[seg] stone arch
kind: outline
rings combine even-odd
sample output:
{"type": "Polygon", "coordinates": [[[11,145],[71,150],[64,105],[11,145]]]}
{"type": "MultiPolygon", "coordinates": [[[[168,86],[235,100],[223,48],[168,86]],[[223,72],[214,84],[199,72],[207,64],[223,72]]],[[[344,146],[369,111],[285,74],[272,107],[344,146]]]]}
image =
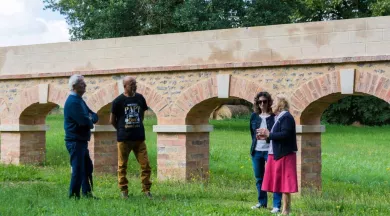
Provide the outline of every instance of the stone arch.
{"type": "Polygon", "coordinates": [[[298,150],[297,155],[299,184],[300,188],[313,189],[320,189],[322,184],[321,173],[322,168],[321,161],[321,133],[324,132],[324,127],[320,125],[321,116],[329,105],[349,95],[372,95],[390,103],[390,79],[371,72],[358,71],[347,69],[349,71],[335,71],[315,78],[299,86],[290,96],[291,102],[291,106],[290,110],[296,119],[297,127],[297,134],[298,150]],[[341,74],[346,72],[350,74],[349,78],[342,81],[341,74]],[[348,91],[342,89],[344,84],[344,88],[348,86],[348,91]]]}
{"type": "Polygon", "coordinates": [[[340,81],[339,72],[337,71],[320,76],[308,81],[301,85],[290,95],[291,105],[290,111],[294,115],[297,124],[319,124],[319,119],[317,113],[320,112],[319,117],[322,113],[327,107],[323,103],[329,99],[334,100],[340,99],[339,93],[341,92],[340,85],[340,81]],[[321,98],[324,98],[324,101],[315,102],[321,98]],[[310,121],[307,119],[312,119],[310,121]]]}
{"type": "Polygon", "coordinates": [[[19,93],[16,99],[3,117],[3,124],[20,124],[29,125],[44,124],[46,115],[55,107],[58,105],[60,106],[64,106],[66,99],[70,92],[64,89],[57,86],[49,84],[40,84],[35,86],[25,89],[19,93]]]}
{"type": "Polygon", "coordinates": [[[336,71],[315,78],[299,86],[291,95],[291,113],[295,116],[297,124],[308,125],[312,125],[319,124],[322,113],[324,112],[329,105],[349,95],[371,95],[379,98],[389,103],[390,103],[390,79],[371,72],[361,71],[362,72],[356,71],[354,79],[354,86],[352,94],[342,94],[340,79],[340,71],[336,71]]]}
{"type": "MultiPolygon", "coordinates": [[[[109,115],[112,101],[121,94],[123,93],[123,89],[122,80],[118,80],[120,81],[110,83],[106,85],[101,88],[96,92],[90,96],[88,98],[86,102],[91,109],[97,112],[99,116],[99,120],[98,124],[109,124],[109,115]]],[[[143,95],[146,101],[148,106],[156,113],[157,117],[159,117],[159,113],[163,111],[166,106],[167,108],[168,102],[165,97],[152,88],[148,86],[143,83],[137,82],[137,92],[143,95]]]]}
{"type": "Polygon", "coordinates": [[[243,99],[253,104],[253,100],[256,94],[261,91],[265,91],[261,84],[236,76],[230,76],[229,94],[229,98],[218,98],[218,86],[217,79],[215,76],[196,83],[186,90],[179,96],[171,107],[171,114],[177,119],[174,124],[207,124],[210,114],[222,101],[234,98],[237,99],[243,99]]]}
{"type": "Polygon", "coordinates": [[[212,111],[225,100],[235,99],[240,98],[252,102],[257,92],[263,90],[260,84],[251,81],[237,76],[232,76],[228,74],[222,74],[197,82],[181,93],[174,103],[166,111],[166,125],[158,125],[154,131],[158,133],[157,145],[158,149],[157,163],[159,167],[157,176],[161,179],[166,179],[170,178],[177,179],[188,180],[196,178],[202,179],[206,179],[208,175],[209,165],[209,153],[210,139],[209,132],[212,131],[212,127],[209,123],[209,118],[212,111]]]}
{"type": "Polygon", "coordinates": [[[1,161],[3,163],[10,163],[17,164],[21,163],[30,164],[28,163],[39,164],[45,161],[46,145],[46,127],[45,123],[47,114],[55,107],[58,105],[63,105],[69,92],[56,86],[47,84],[40,84],[29,88],[25,89],[19,93],[8,111],[2,119],[1,135],[1,139],[8,141],[3,143],[2,142],[1,161]]]}

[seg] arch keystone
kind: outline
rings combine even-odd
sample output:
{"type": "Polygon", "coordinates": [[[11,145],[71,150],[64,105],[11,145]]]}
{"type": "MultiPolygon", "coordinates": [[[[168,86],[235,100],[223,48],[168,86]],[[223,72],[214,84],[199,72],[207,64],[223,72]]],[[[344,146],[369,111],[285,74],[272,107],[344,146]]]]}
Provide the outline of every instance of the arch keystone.
{"type": "Polygon", "coordinates": [[[39,84],[38,87],[39,100],[39,104],[44,104],[48,103],[49,86],[49,84],[39,84]]]}
{"type": "Polygon", "coordinates": [[[122,79],[117,81],[118,94],[120,94],[124,93],[123,79],[122,81],[122,79]]]}
{"type": "Polygon", "coordinates": [[[217,76],[217,80],[218,98],[229,98],[230,80],[230,74],[218,74],[217,76]]]}
{"type": "Polygon", "coordinates": [[[344,94],[353,94],[354,92],[355,74],[355,69],[341,69],[339,73],[340,73],[340,81],[341,93],[344,94]]]}

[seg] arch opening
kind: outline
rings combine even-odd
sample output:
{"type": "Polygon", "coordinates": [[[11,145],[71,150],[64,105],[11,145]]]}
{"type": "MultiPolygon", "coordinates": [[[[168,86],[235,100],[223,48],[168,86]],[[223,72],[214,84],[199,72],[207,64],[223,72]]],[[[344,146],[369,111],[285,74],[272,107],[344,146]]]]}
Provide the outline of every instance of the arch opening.
{"type": "MultiPolygon", "coordinates": [[[[208,180],[210,172],[217,173],[223,176],[231,176],[233,172],[229,172],[232,168],[227,168],[226,165],[229,161],[243,161],[244,166],[249,166],[249,151],[251,142],[250,139],[250,133],[247,126],[249,123],[249,118],[239,119],[234,121],[218,120],[212,119],[210,115],[219,107],[224,104],[231,104],[238,100],[246,100],[242,98],[235,97],[231,97],[224,99],[213,97],[202,101],[195,105],[188,112],[185,121],[186,125],[193,126],[202,126],[211,125],[216,129],[211,132],[204,130],[190,132],[178,134],[184,142],[179,146],[185,151],[182,153],[177,153],[177,157],[183,157],[187,166],[185,172],[175,175],[182,175],[184,179],[195,180],[193,179],[208,180]],[[238,148],[234,155],[230,154],[234,148],[238,148]],[[246,136],[248,139],[241,139],[246,136]]],[[[165,157],[171,157],[172,153],[166,155],[161,153],[159,164],[163,165],[166,160],[165,157]]],[[[167,145],[159,147],[165,149],[168,153],[170,150],[169,141],[167,138],[167,145]]],[[[252,176],[248,170],[249,174],[242,177],[248,180],[252,176]]],[[[162,135],[161,140],[164,140],[164,135],[162,135]]],[[[179,139],[177,143],[181,143],[179,139]]],[[[229,181],[228,177],[225,181],[229,181]]]]}
{"type": "Polygon", "coordinates": [[[213,97],[205,100],[197,104],[191,108],[187,114],[185,121],[186,125],[195,125],[208,124],[211,119],[214,119],[216,114],[214,112],[219,108],[223,106],[224,105],[238,105],[247,106],[250,111],[252,110],[252,102],[247,101],[246,99],[235,97],[231,97],[222,99],[222,98],[213,97]],[[214,116],[211,115],[214,114],[214,116]]]}
{"type": "MultiPolygon", "coordinates": [[[[381,129],[374,127],[356,127],[353,125],[333,125],[325,122],[323,117],[326,111],[341,100],[353,97],[375,97],[376,99],[388,104],[390,111],[390,104],[376,95],[366,93],[358,92],[348,95],[337,92],[316,99],[305,107],[298,118],[302,127],[308,126],[315,130],[321,123],[327,124],[326,133],[321,134],[321,131],[302,131],[297,134],[298,146],[298,172],[302,174],[300,183],[302,188],[311,189],[315,188],[320,189],[322,186],[322,182],[326,182],[323,186],[328,187],[330,181],[334,181],[336,175],[339,180],[339,183],[342,184],[349,180],[361,178],[370,170],[363,171],[359,170],[354,171],[355,176],[351,176],[344,170],[350,170],[349,166],[354,167],[356,163],[356,158],[365,158],[364,160],[371,160],[366,153],[371,151],[376,145],[376,137],[370,137],[366,134],[377,134],[381,129]],[[324,174],[334,173],[335,176],[330,176],[324,174]],[[338,161],[346,161],[341,164],[338,161]],[[332,157],[327,156],[332,155],[332,157]],[[322,179],[323,175],[324,181],[322,179]]],[[[350,115],[355,111],[350,111],[352,113],[344,113],[344,115],[350,115]]],[[[384,166],[383,162],[376,161],[384,166]]],[[[368,108],[366,112],[371,112],[368,108]]]]}
{"type": "Polygon", "coordinates": [[[28,125],[36,125],[45,124],[46,122],[46,117],[52,110],[58,106],[57,104],[50,102],[49,102],[45,104],[36,103],[32,104],[22,111],[22,112],[19,118],[19,124],[28,125]]]}

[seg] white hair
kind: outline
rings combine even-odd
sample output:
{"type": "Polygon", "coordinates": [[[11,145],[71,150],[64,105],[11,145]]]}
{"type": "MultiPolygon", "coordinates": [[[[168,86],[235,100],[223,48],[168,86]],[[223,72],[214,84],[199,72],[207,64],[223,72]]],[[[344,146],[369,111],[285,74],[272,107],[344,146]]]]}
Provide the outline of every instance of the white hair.
{"type": "Polygon", "coordinates": [[[75,74],[71,76],[69,80],[69,86],[70,90],[73,90],[73,86],[77,84],[79,81],[84,79],[85,78],[81,75],[75,74]]]}

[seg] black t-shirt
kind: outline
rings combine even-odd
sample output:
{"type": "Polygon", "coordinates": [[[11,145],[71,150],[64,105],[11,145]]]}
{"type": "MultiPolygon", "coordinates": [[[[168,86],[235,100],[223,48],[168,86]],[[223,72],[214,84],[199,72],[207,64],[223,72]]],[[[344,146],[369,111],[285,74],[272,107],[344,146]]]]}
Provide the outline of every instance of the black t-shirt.
{"type": "Polygon", "coordinates": [[[112,104],[111,112],[115,115],[117,122],[117,139],[119,142],[126,141],[141,141],[145,140],[145,132],[143,122],[144,112],[148,109],[145,98],[140,94],[136,93],[134,97],[127,97],[122,94],[115,99],[112,104]]]}

